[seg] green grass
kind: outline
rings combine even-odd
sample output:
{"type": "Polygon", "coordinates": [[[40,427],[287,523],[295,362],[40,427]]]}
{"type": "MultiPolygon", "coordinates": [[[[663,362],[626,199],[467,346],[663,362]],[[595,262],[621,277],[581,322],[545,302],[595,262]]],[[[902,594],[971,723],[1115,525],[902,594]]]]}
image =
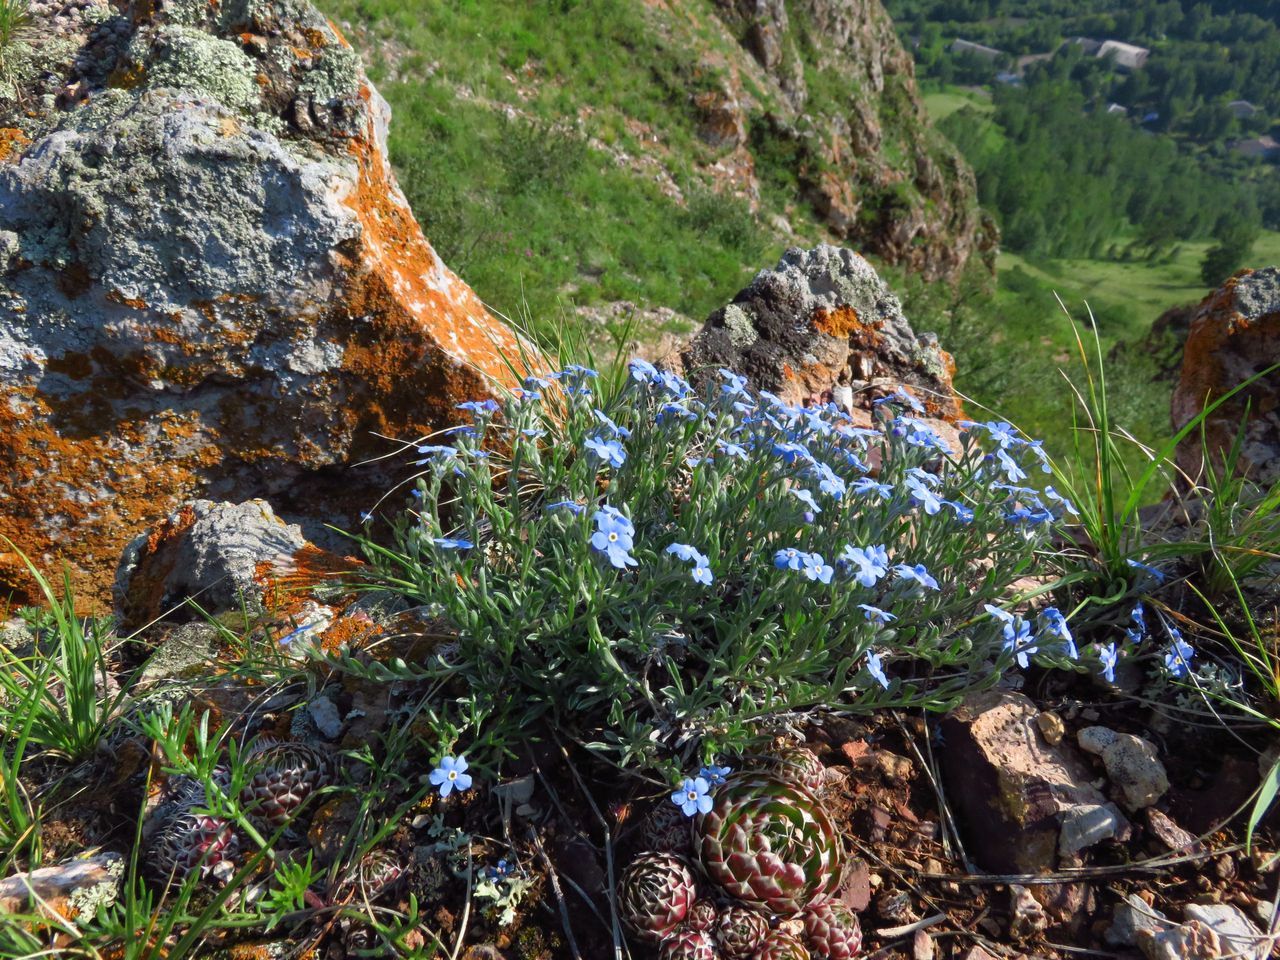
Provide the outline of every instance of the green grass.
{"type": "Polygon", "coordinates": [[[972,107],[980,113],[989,114],[994,112],[994,105],[989,95],[985,96],[970,89],[952,85],[947,85],[940,88],[922,90],[922,99],[925,107],[935,125],[954,113],[966,107],[972,107]]]}

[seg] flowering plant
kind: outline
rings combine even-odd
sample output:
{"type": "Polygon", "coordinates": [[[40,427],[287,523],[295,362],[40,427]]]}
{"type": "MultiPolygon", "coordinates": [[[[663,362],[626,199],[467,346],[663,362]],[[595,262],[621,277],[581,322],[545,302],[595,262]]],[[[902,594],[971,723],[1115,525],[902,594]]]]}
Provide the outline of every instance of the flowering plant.
{"type": "Polygon", "coordinates": [[[780,723],[817,709],[852,711],[886,706],[944,708],[1014,663],[1071,666],[1078,654],[1060,613],[988,615],[1012,599],[1011,584],[1033,571],[1039,548],[1069,502],[1024,484],[1045,463],[1041,448],[1004,423],[966,424],[952,445],[919,418],[918,401],[903,392],[878,403],[869,429],[832,404],[800,409],[724,370],[699,393],[679,377],[636,359],[621,387],[602,391],[595,371],[579,366],[536,379],[500,404],[466,404],[472,420],[417,448],[420,471],[409,508],[395,520],[396,550],[368,547],[380,577],[447,619],[458,638],[429,668],[454,694],[428,705],[446,740],[467,733],[471,751],[498,748],[544,721],[625,763],[676,768],[740,752],[780,723]]]}

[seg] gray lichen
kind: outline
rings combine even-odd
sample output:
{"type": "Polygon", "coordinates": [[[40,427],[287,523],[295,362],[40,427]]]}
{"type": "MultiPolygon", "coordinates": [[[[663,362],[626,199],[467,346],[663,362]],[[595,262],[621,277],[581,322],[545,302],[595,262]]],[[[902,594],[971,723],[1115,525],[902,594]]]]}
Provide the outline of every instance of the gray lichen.
{"type": "Polygon", "coordinates": [[[334,45],[324,51],[311,71],[304,76],[299,86],[300,90],[313,96],[316,101],[325,103],[355,95],[359,88],[361,68],[361,62],[357,53],[349,47],[334,45]]]}
{"type": "Polygon", "coordinates": [[[137,61],[147,65],[148,86],[203,91],[236,113],[249,115],[259,112],[261,105],[255,64],[235,43],[215,37],[201,30],[183,26],[165,26],[151,36],[141,34],[136,39],[131,53],[137,61]]]}

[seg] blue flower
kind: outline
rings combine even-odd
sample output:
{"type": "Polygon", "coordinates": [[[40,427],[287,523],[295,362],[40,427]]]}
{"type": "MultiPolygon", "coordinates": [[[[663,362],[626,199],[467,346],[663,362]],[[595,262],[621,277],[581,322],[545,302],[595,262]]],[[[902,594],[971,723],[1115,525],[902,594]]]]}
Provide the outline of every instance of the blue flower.
{"type": "Polygon", "coordinates": [[[870,622],[883,625],[897,619],[895,615],[872,605],[866,604],[858,604],[859,608],[863,610],[866,618],[870,622]]]}
{"type": "Polygon", "coordinates": [[[934,430],[917,419],[903,415],[897,418],[892,423],[892,431],[894,435],[904,437],[905,441],[910,445],[947,454],[952,452],[950,448],[934,430]]]}
{"type": "Polygon", "coordinates": [[[693,393],[692,387],[682,378],[666,370],[658,372],[657,381],[661,388],[670,395],[678,399],[682,399],[689,396],[693,393]]]}
{"type": "Polygon", "coordinates": [[[607,428],[614,437],[619,437],[623,439],[628,439],[631,435],[630,430],[617,424],[607,415],[603,411],[596,409],[593,413],[598,422],[607,428]]]}
{"type": "Polygon", "coordinates": [[[581,380],[598,378],[599,374],[598,371],[579,364],[569,364],[563,370],[548,374],[549,378],[554,380],[565,379],[581,381],[581,380]]]}
{"type": "Polygon", "coordinates": [[[974,511],[967,506],[958,502],[947,500],[941,500],[942,504],[952,509],[957,519],[960,523],[966,524],[971,523],[974,519],[974,511]]]}
{"type": "Polygon", "coordinates": [[[440,797],[447,797],[453,791],[461,792],[470,789],[473,781],[471,775],[465,772],[469,768],[464,756],[454,757],[445,755],[437,767],[431,772],[429,779],[432,784],[439,787],[440,797]]]}
{"type": "Polygon", "coordinates": [[[611,565],[619,569],[638,565],[629,552],[634,546],[634,528],[630,521],[613,508],[603,507],[592,516],[597,529],[590,539],[591,546],[599,552],[605,554],[611,565]]]}
{"type": "Polygon", "coordinates": [[[748,455],[747,449],[743,446],[734,442],[724,441],[718,441],[718,448],[721,452],[730,457],[740,459],[746,459],[748,455]]]}
{"type": "Polygon", "coordinates": [[[643,359],[636,358],[629,361],[628,368],[631,379],[642,384],[653,382],[659,377],[659,371],[653,364],[643,359]]]}
{"type": "Polygon", "coordinates": [[[702,768],[699,772],[699,776],[707,780],[711,787],[721,786],[727,782],[727,777],[732,771],[730,767],[724,766],[709,765],[702,768]]]}
{"type": "Polygon", "coordinates": [[[1163,584],[1166,578],[1164,573],[1151,565],[1130,558],[1126,558],[1126,563],[1132,568],[1140,570],[1146,573],[1154,578],[1157,584],[1163,584]]]}
{"type": "Polygon", "coordinates": [[[776,568],[781,569],[800,570],[803,564],[806,554],[794,548],[785,548],[777,551],[774,556],[774,564],[776,568]]]}
{"type": "Polygon", "coordinates": [[[661,423],[673,418],[679,418],[688,422],[692,422],[698,420],[698,415],[694,412],[676,403],[672,403],[668,402],[663,405],[655,417],[656,423],[661,423]]]}
{"type": "Polygon", "coordinates": [[[469,401],[456,405],[456,409],[468,411],[478,418],[490,416],[499,410],[499,406],[493,399],[488,399],[481,401],[469,401]]]}
{"type": "Polygon", "coordinates": [[[873,406],[877,407],[887,403],[901,404],[906,406],[915,412],[920,413],[924,413],[925,409],[921,403],[913,396],[900,388],[889,395],[873,401],[873,406]]]}
{"type": "Polygon", "coordinates": [[[1130,616],[1133,623],[1138,630],[1143,634],[1146,632],[1145,611],[1143,604],[1139,601],[1133,608],[1130,616]]]}
{"type": "Polygon", "coordinates": [[[785,463],[792,464],[798,460],[802,460],[810,464],[816,464],[815,458],[804,445],[793,442],[774,443],[773,452],[783,459],[785,463]]]}
{"type": "Polygon", "coordinates": [[[699,813],[706,814],[712,809],[713,803],[710,793],[710,785],[706,778],[700,776],[696,778],[686,778],[683,782],[680,789],[671,794],[671,802],[679,807],[687,817],[692,817],[699,813]]]}
{"type": "Polygon", "coordinates": [[[539,428],[523,428],[520,432],[523,436],[529,439],[537,439],[546,435],[546,431],[539,428]]]}
{"type": "Polygon", "coordinates": [[[524,379],[523,386],[522,399],[530,400],[541,398],[541,391],[547,389],[551,386],[551,382],[547,379],[536,376],[529,376],[524,379]]]}
{"type": "Polygon", "coordinates": [[[474,545],[471,541],[461,538],[442,538],[433,538],[433,544],[445,550],[464,550],[471,549],[474,545]]]}
{"type": "Polygon", "coordinates": [[[731,396],[736,396],[745,395],[748,381],[746,377],[737,374],[732,371],[721,368],[718,372],[721,377],[726,381],[721,387],[721,391],[724,395],[731,396]]]}
{"type": "Polygon", "coordinates": [[[991,438],[1002,448],[1006,449],[1012,446],[1019,445],[1024,442],[1015,428],[1007,422],[998,422],[994,421],[982,423],[965,422],[961,424],[969,429],[974,427],[984,429],[991,438]]]}
{"type": "Polygon", "coordinates": [[[820,513],[821,510],[811,492],[802,488],[790,488],[788,492],[794,496],[807,506],[813,513],[820,513]]]}
{"type": "Polygon", "coordinates": [[[1063,641],[1064,651],[1067,657],[1073,660],[1079,659],[1079,653],[1068,625],[1066,619],[1057,608],[1050,607],[1040,611],[1040,616],[1043,628],[1046,633],[1063,641]]]}
{"type": "Polygon", "coordinates": [[[934,491],[914,477],[908,476],[905,482],[912,502],[921,507],[927,515],[935,515],[941,510],[942,502],[934,491]]]}
{"type": "Polygon", "coordinates": [[[673,543],[667,547],[665,552],[674,555],[680,559],[695,564],[690,576],[694,581],[708,586],[715,580],[709,566],[709,558],[693,547],[687,544],[673,543]]]}
{"type": "Polygon", "coordinates": [[[416,447],[416,452],[424,458],[416,461],[415,465],[420,466],[430,463],[437,464],[456,457],[458,453],[457,447],[442,445],[424,445],[416,447]]]}
{"type": "Polygon", "coordinates": [[[887,575],[889,570],[889,562],[886,545],[876,545],[864,548],[846,545],[839,558],[842,562],[856,568],[852,576],[864,587],[873,587],[877,581],[887,575]]]}
{"type": "Polygon", "coordinates": [[[990,616],[1007,624],[1012,623],[1014,619],[1014,615],[998,607],[988,604],[984,604],[984,609],[990,616]]]}
{"type": "Polygon", "coordinates": [[[1004,447],[1000,447],[995,452],[994,456],[1008,482],[1013,483],[1026,479],[1027,475],[1018,463],[1009,455],[1004,447]]]}
{"type": "Polygon", "coordinates": [[[590,437],[585,442],[585,447],[602,462],[614,468],[620,468],[628,457],[619,440],[607,440],[601,437],[590,437]]]}
{"type": "Polygon", "coordinates": [[[922,564],[911,565],[899,564],[892,568],[901,579],[913,581],[928,589],[936,590],[940,589],[938,582],[933,578],[922,564]]]}
{"type": "Polygon", "coordinates": [[[563,500],[548,505],[544,508],[546,512],[551,512],[560,509],[567,509],[575,515],[581,515],[585,510],[585,506],[574,501],[570,500],[563,500]]]}
{"type": "Polygon", "coordinates": [[[820,554],[814,553],[804,554],[802,573],[809,581],[819,581],[825,584],[830,584],[834,572],[833,567],[825,563],[824,559],[820,554]]]}
{"type": "Polygon", "coordinates": [[[1102,675],[1108,683],[1115,683],[1115,670],[1117,663],[1117,651],[1114,643],[1099,646],[1099,658],[1102,669],[1102,675]]]}
{"type": "Polygon", "coordinates": [[[1173,642],[1165,654],[1164,659],[1165,667],[1173,677],[1178,678],[1186,676],[1189,672],[1190,662],[1196,653],[1195,649],[1183,639],[1180,633],[1176,628],[1170,627],[1169,632],[1173,642]]]}
{"type": "Polygon", "coordinates": [[[893,493],[893,489],[891,485],[878,482],[870,478],[860,478],[853,483],[853,492],[860,495],[873,493],[884,499],[890,499],[893,493]]]}
{"type": "Polygon", "coordinates": [[[1015,660],[1019,667],[1026,669],[1029,665],[1029,656],[1039,651],[1031,638],[1031,625],[1020,617],[1014,617],[1011,622],[1006,622],[1002,629],[1004,648],[1014,654],[1015,660]]]}
{"type": "Polygon", "coordinates": [[[811,473],[817,478],[820,491],[838,500],[842,498],[847,490],[845,481],[840,477],[826,464],[817,463],[811,473]]]}
{"type": "Polygon", "coordinates": [[[514,872],[514,867],[505,859],[500,859],[495,866],[486,867],[486,876],[491,880],[504,880],[514,872]]]}
{"type": "Polygon", "coordinates": [[[1053,486],[1049,485],[1044,488],[1044,496],[1049,500],[1060,504],[1064,512],[1073,516],[1078,516],[1078,511],[1071,501],[1056,491],[1053,486]]]}
{"type": "Polygon", "coordinates": [[[890,682],[883,669],[882,660],[880,656],[873,651],[868,651],[867,656],[867,669],[871,676],[886,690],[890,687],[890,682]]]}

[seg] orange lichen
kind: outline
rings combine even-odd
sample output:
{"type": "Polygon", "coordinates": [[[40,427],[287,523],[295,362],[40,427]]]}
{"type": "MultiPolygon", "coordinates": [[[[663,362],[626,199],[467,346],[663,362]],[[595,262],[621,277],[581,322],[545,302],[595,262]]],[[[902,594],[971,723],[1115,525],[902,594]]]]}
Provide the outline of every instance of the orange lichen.
{"type": "Polygon", "coordinates": [[[270,561],[260,562],[255,569],[255,578],[264,588],[264,603],[267,609],[278,615],[293,615],[302,611],[312,589],[321,584],[331,584],[337,580],[348,578],[364,564],[354,557],[343,557],[308,544],[292,556],[287,566],[282,567],[270,561]]]}
{"type": "Polygon", "coordinates": [[[814,329],[821,333],[840,339],[848,339],[868,342],[871,347],[880,341],[877,323],[867,324],[862,321],[853,307],[845,305],[829,311],[820,309],[815,311],[812,320],[814,329]]]}
{"type": "Polygon", "coordinates": [[[8,161],[12,159],[16,160],[23,148],[30,144],[30,140],[20,128],[0,128],[0,162],[8,161]]]}

